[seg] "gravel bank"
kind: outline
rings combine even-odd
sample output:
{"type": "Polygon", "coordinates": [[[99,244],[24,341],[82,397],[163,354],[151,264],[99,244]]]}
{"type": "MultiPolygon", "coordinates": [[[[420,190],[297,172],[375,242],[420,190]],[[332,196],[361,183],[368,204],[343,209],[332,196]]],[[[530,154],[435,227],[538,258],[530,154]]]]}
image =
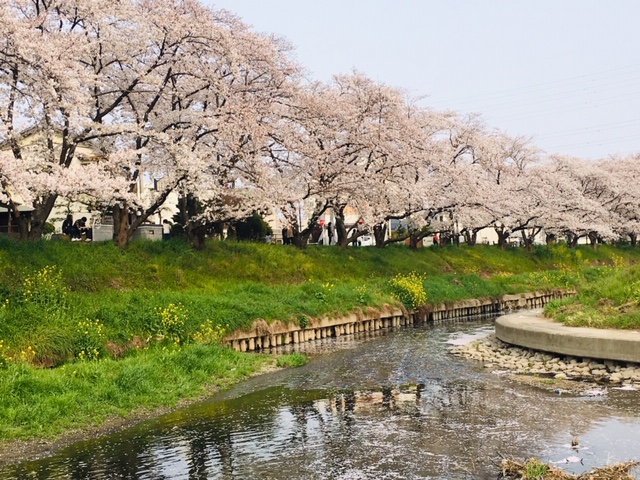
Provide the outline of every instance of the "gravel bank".
{"type": "Polygon", "coordinates": [[[640,364],[619,362],[567,356],[561,356],[509,345],[499,340],[493,334],[481,339],[475,340],[465,345],[455,345],[449,351],[455,355],[482,362],[486,368],[499,373],[504,373],[550,377],[560,380],[570,380],[587,381],[632,389],[640,389],[640,364]]]}

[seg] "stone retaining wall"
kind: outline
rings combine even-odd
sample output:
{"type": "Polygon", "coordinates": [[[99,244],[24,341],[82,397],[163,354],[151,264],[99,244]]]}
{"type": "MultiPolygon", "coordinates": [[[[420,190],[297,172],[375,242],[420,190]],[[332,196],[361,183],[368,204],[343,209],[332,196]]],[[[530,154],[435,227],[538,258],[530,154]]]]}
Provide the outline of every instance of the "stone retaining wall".
{"type": "Polygon", "coordinates": [[[552,300],[572,295],[576,292],[558,290],[550,292],[536,292],[501,296],[493,299],[474,299],[434,305],[430,305],[417,312],[404,312],[399,309],[388,309],[384,311],[365,314],[359,312],[337,318],[310,319],[304,329],[293,323],[273,322],[269,324],[262,320],[255,322],[249,331],[236,331],[224,339],[224,343],[239,351],[260,351],[275,347],[312,341],[317,339],[332,338],[363,332],[370,332],[386,329],[424,323],[440,324],[452,319],[460,319],[498,313],[504,311],[526,308],[540,308],[552,300]]]}

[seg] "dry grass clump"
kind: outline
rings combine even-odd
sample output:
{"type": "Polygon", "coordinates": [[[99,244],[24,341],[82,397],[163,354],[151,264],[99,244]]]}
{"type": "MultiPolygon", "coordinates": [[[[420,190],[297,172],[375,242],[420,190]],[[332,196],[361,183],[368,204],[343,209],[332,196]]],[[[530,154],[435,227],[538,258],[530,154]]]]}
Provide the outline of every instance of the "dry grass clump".
{"type": "Polygon", "coordinates": [[[630,474],[631,469],[640,465],[640,462],[627,462],[595,469],[585,473],[578,475],[569,474],[558,468],[543,463],[536,459],[532,458],[522,462],[511,459],[503,459],[501,466],[501,471],[499,477],[506,480],[617,480],[634,480],[636,477],[630,474]]]}
{"type": "Polygon", "coordinates": [[[626,462],[619,464],[596,469],[591,472],[588,472],[578,477],[581,480],[624,480],[634,480],[636,477],[630,474],[631,469],[639,466],[640,462],[626,462]]]}

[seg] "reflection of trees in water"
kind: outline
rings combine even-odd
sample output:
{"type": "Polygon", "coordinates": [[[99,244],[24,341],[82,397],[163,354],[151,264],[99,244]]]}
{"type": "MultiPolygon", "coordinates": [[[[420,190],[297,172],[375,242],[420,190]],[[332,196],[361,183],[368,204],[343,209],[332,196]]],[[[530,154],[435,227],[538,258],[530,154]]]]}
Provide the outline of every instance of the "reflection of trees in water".
{"type": "MultiPolygon", "coordinates": [[[[89,461],[95,465],[103,464],[104,472],[110,474],[115,473],[117,477],[124,478],[135,478],[140,469],[141,457],[145,458],[145,463],[148,464],[155,461],[153,454],[154,446],[135,437],[127,439],[129,441],[108,444],[108,453],[100,458],[93,458],[89,461]]],[[[90,478],[86,476],[78,478],[90,478]]]]}
{"type": "Polygon", "coordinates": [[[209,438],[205,435],[191,435],[188,442],[188,451],[186,455],[188,462],[188,471],[190,479],[204,480],[208,477],[207,466],[207,462],[209,459],[209,446],[216,445],[211,443],[209,438]]]}
{"type": "MultiPolygon", "coordinates": [[[[419,408],[422,419],[418,424],[425,445],[433,453],[456,457],[466,463],[472,464],[476,460],[496,453],[486,440],[490,438],[497,423],[495,410],[492,406],[492,400],[484,384],[474,381],[456,380],[447,382],[426,384],[420,389],[419,408]]],[[[500,435],[510,436],[501,431],[500,435]]]]}
{"type": "MultiPolygon", "coordinates": [[[[5,478],[22,478],[39,479],[66,478],[74,480],[84,480],[96,478],[138,478],[142,466],[151,471],[155,470],[157,465],[153,453],[160,445],[143,441],[138,437],[116,442],[106,442],[98,440],[78,443],[52,457],[36,462],[30,462],[18,466],[5,478]]],[[[164,480],[165,476],[158,474],[153,479],[164,480]]],[[[0,476],[4,477],[4,472],[0,470],[0,476]]]]}
{"type": "Polygon", "coordinates": [[[465,381],[453,381],[437,386],[437,393],[426,400],[438,410],[444,412],[448,412],[454,409],[461,409],[466,410],[478,404],[482,397],[484,387],[477,383],[465,381]]]}
{"type": "MultiPolygon", "coordinates": [[[[193,479],[259,477],[263,467],[272,468],[274,460],[286,456],[289,465],[300,470],[319,463],[327,478],[343,476],[351,468],[360,468],[368,461],[393,462],[393,469],[410,464],[404,456],[413,454],[429,464],[422,471],[456,460],[467,468],[481,458],[484,466],[500,454],[526,456],[531,445],[540,445],[562,430],[578,433],[602,415],[601,408],[581,401],[511,386],[505,382],[497,384],[476,379],[437,379],[423,384],[365,390],[311,391],[274,388],[218,403],[211,407],[191,410],[179,417],[165,420],[163,429],[137,428],[117,437],[77,445],[52,461],[36,462],[0,471],[0,477],[49,479],[54,478],[88,479],[95,478],[139,478],[142,471],[153,479],[170,478],[183,461],[186,465],[180,474],[193,479]],[[383,458],[387,451],[395,453],[392,460],[383,458]],[[196,423],[184,421],[186,417],[197,419],[196,423]],[[35,468],[38,472],[35,477],[28,474],[35,468]]],[[[461,470],[451,463],[448,468],[461,470]]]]}
{"type": "Polygon", "coordinates": [[[185,435],[188,439],[188,450],[185,455],[188,463],[188,467],[189,479],[198,480],[207,480],[216,469],[213,460],[217,458],[219,461],[219,470],[225,478],[232,476],[234,471],[233,466],[234,451],[231,436],[231,430],[224,424],[214,428],[201,428],[187,432],[185,435]]]}
{"type": "Polygon", "coordinates": [[[382,406],[389,410],[392,408],[393,390],[391,387],[383,387],[382,390],[382,406]]]}
{"type": "Polygon", "coordinates": [[[318,421],[320,434],[325,430],[325,424],[323,415],[320,413],[315,400],[308,401],[291,405],[287,408],[294,420],[293,429],[289,437],[290,438],[289,443],[295,444],[300,442],[304,446],[308,441],[308,430],[311,420],[314,419],[318,421]]]}

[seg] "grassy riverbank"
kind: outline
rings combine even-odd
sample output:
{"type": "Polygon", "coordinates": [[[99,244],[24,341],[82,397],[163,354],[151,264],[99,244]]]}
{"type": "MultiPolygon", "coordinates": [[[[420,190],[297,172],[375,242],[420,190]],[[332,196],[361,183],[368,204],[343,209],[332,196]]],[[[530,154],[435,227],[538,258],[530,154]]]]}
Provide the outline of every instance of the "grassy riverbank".
{"type": "MultiPolygon", "coordinates": [[[[310,317],[342,314],[355,310],[399,302],[392,278],[416,271],[430,303],[556,288],[575,288],[610,274],[614,267],[637,263],[640,254],[632,250],[610,248],[570,250],[564,247],[502,250],[484,246],[423,249],[414,253],[403,246],[384,249],[366,248],[342,250],[331,247],[311,247],[304,251],[277,245],[212,242],[204,252],[196,252],[180,241],[133,244],[125,253],[111,244],[83,244],[64,242],[21,243],[0,239],[0,440],[56,437],[72,428],[83,428],[113,416],[127,416],[137,411],[175,405],[183,399],[196,398],[216,387],[223,387],[261,368],[269,357],[231,352],[216,344],[225,333],[250,326],[256,319],[303,322],[310,317]]],[[[299,358],[283,364],[298,364],[299,358]]]]}
{"type": "Polygon", "coordinates": [[[50,438],[68,430],[99,424],[111,416],[125,417],[133,412],[152,411],[160,407],[172,407],[185,400],[194,399],[236,382],[255,372],[272,359],[267,356],[243,355],[218,345],[189,345],[182,348],[153,347],[144,352],[137,352],[121,360],[79,361],[54,369],[35,368],[22,362],[9,365],[0,375],[0,438],[4,439],[41,437],[50,438]]]}
{"type": "Polygon", "coordinates": [[[546,314],[559,321],[571,326],[582,326],[602,328],[640,329],[640,266],[634,266],[629,268],[611,269],[604,269],[597,279],[582,286],[577,296],[554,302],[546,307],[546,314]]]}

